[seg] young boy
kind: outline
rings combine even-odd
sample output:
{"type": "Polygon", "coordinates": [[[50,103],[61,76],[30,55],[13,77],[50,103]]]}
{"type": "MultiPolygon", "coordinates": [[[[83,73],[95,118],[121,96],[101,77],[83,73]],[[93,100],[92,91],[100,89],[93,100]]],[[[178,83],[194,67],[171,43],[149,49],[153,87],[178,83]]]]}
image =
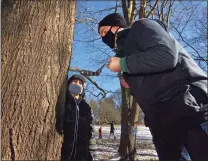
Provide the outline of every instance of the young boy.
{"type": "Polygon", "coordinates": [[[73,75],[68,81],[68,90],[67,90],[65,106],[64,113],[59,119],[56,125],[57,132],[60,134],[64,133],[64,140],[62,145],[61,156],[61,160],[86,161],[93,161],[92,156],[90,152],[90,140],[92,137],[92,130],[93,130],[91,125],[93,120],[93,116],[91,108],[86,102],[84,99],[85,87],[85,79],[80,75],[73,75]],[[63,126],[59,125],[61,118],[63,122],[63,126]]]}

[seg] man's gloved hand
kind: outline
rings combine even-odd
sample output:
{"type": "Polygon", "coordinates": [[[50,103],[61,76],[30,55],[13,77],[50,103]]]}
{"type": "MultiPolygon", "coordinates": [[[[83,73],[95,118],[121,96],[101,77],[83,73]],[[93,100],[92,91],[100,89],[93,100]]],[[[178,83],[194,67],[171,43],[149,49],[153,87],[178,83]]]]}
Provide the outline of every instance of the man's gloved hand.
{"type": "Polygon", "coordinates": [[[59,130],[59,132],[57,129],[57,133],[60,135],[64,134],[63,133],[63,130],[59,130]]]}

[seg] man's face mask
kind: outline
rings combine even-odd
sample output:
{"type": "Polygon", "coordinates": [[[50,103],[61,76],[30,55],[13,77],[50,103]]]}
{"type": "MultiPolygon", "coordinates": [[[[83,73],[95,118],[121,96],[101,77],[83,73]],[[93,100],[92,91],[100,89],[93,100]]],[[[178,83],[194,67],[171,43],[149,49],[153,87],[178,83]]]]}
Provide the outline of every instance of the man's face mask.
{"type": "Polygon", "coordinates": [[[71,94],[78,95],[82,93],[83,91],[83,86],[80,84],[74,84],[70,83],[68,89],[71,94]]]}
{"type": "Polygon", "coordinates": [[[115,35],[112,31],[111,32],[112,26],[103,38],[102,36],[102,41],[106,44],[111,48],[115,48],[115,35]]]}

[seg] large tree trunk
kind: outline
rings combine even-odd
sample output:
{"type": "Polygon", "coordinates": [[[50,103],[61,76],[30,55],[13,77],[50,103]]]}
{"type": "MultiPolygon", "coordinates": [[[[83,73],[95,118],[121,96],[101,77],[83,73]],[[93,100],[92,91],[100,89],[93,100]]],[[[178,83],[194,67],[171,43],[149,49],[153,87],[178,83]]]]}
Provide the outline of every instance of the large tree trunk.
{"type": "Polygon", "coordinates": [[[3,0],[2,5],[2,93],[2,141],[1,145],[2,149],[2,159],[9,160],[13,154],[13,160],[55,160],[59,159],[61,146],[61,138],[55,133],[55,108],[60,88],[67,73],[68,66],[71,58],[75,16],[75,1],[71,0],[35,0],[31,1],[25,0],[3,0]]]}

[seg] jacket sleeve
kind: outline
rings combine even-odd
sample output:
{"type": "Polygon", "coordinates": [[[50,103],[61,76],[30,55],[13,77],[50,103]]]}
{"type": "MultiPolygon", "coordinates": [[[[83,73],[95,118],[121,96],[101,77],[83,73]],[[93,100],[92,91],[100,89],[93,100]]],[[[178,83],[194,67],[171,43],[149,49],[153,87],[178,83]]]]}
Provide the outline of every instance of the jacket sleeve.
{"type": "Polygon", "coordinates": [[[176,66],[178,59],[178,53],[177,48],[175,42],[170,36],[168,33],[160,24],[153,20],[147,19],[141,19],[133,24],[131,28],[131,30],[129,34],[133,34],[132,35],[137,44],[138,48],[137,52],[129,54],[131,55],[120,59],[121,70],[130,74],[147,74],[161,72],[174,68],[176,66]]]}

